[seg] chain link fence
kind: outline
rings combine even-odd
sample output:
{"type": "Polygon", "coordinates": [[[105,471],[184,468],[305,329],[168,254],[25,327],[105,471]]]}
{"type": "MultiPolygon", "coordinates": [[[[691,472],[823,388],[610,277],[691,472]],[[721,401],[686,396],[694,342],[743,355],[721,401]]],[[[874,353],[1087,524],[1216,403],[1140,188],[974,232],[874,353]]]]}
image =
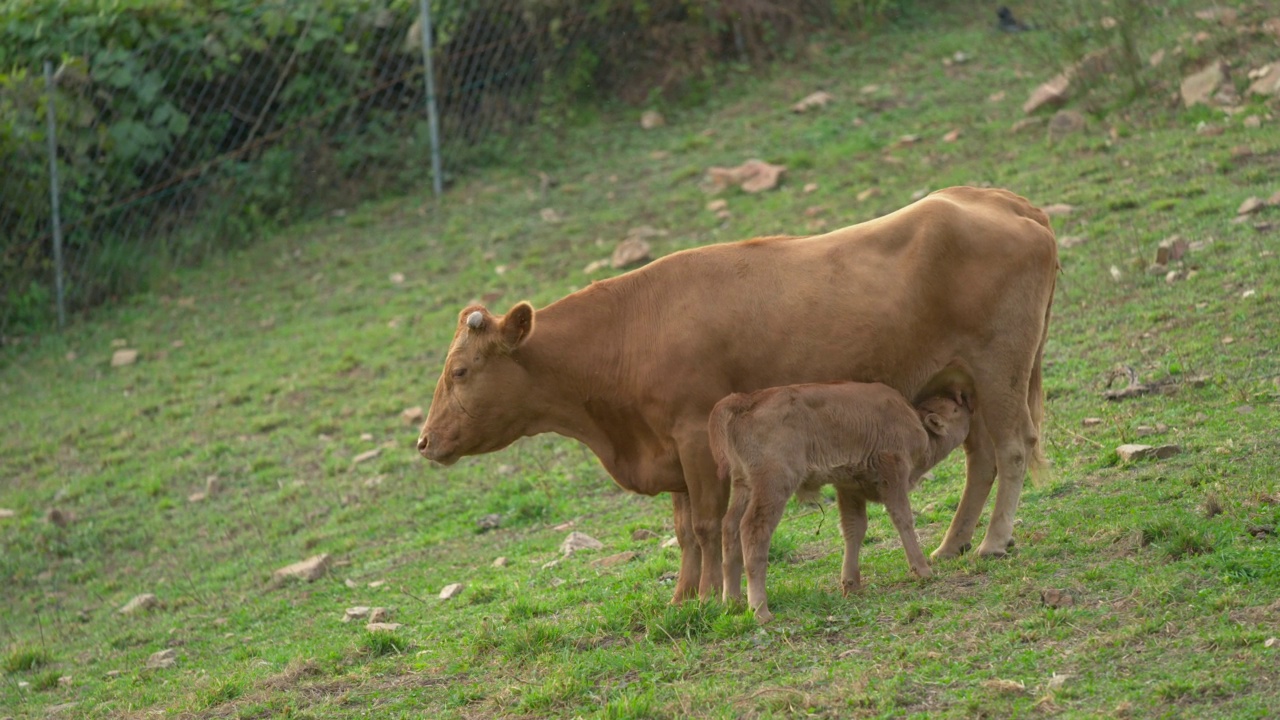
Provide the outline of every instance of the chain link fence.
{"type": "Polygon", "coordinates": [[[788,3],[769,0],[660,0],[638,4],[619,0],[265,0],[154,0],[131,8],[92,0],[45,4],[28,0],[0,0],[0,26],[7,30],[0,66],[0,342],[49,326],[50,320],[135,292],[173,264],[191,264],[214,248],[234,245],[266,228],[367,198],[419,189],[432,182],[438,195],[444,178],[475,164],[501,160],[517,130],[538,126],[549,110],[603,94],[641,102],[655,88],[697,73],[711,60],[766,55],[778,38],[828,14],[832,3],[788,3]]]}

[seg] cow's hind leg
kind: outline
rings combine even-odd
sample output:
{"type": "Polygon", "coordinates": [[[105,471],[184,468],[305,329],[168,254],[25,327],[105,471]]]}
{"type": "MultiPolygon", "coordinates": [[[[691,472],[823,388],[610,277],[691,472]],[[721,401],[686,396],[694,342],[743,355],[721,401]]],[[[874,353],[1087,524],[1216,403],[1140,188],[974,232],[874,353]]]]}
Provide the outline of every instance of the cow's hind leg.
{"type": "Polygon", "coordinates": [[[959,504],[942,542],[930,556],[935,559],[955,558],[969,549],[974,532],[996,476],[996,459],[994,449],[982,419],[983,413],[981,408],[971,419],[970,430],[964,445],[966,457],[966,479],[959,504]]]}
{"type": "Polygon", "coordinates": [[[729,508],[722,525],[723,540],[722,544],[723,582],[723,598],[725,602],[739,601],[742,593],[741,587],[743,568],[743,550],[741,534],[741,522],[750,499],[750,488],[744,478],[734,478],[729,508]]]}
{"type": "Polygon", "coordinates": [[[696,596],[701,573],[701,550],[693,530],[693,521],[688,493],[674,492],[672,496],[673,502],[675,533],[681,550],[681,565],[673,597],[671,603],[676,604],[696,596]]]}

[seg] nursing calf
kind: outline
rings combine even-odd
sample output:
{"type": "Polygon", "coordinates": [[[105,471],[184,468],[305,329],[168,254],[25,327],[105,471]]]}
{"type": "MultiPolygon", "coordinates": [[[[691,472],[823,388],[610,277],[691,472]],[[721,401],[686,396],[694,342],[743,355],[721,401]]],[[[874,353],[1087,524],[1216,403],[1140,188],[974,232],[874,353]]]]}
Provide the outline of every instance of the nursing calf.
{"type": "Polygon", "coordinates": [[[836,489],[845,548],[841,579],[845,594],[860,588],[859,552],[867,527],[866,502],[882,502],[899,533],[912,571],[922,578],[932,574],[918,544],[907,493],[917,486],[923,474],[961,444],[969,433],[972,391],[956,388],[924,400],[915,408],[898,392],[880,383],[842,382],[792,385],[724,397],[712,410],[709,420],[709,441],[722,483],[732,482],[732,499],[723,525],[724,599],[740,599],[742,568],[746,566],[749,604],[761,623],[773,618],[767,606],[765,583],[768,548],[787,502],[793,494],[803,500],[816,497],[821,485],[832,484],[836,489]]]}

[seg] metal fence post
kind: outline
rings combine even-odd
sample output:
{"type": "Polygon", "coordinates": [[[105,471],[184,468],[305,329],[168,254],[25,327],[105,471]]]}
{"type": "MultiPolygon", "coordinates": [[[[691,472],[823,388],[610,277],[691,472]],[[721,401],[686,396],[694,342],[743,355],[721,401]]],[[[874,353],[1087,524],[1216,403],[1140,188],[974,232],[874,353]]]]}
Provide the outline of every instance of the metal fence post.
{"type": "Polygon", "coordinates": [[[433,190],[437,199],[442,193],[442,175],[437,111],[432,60],[430,0],[420,0],[420,6],[422,37],[422,48],[424,64],[430,139],[432,156],[433,190]]]}
{"type": "Polygon", "coordinates": [[[50,175],[51,218],[55,267],[56,297],[59,328],[65,327],[64,272],[62,246],[62,232],[60,220],[59,185],[57,166],[57,149],[55,107],[55,89],[53,64],[47,59],[44,64],[44,73],[47,95],[46,104],[47,126],[47,140],[50,175]]]}

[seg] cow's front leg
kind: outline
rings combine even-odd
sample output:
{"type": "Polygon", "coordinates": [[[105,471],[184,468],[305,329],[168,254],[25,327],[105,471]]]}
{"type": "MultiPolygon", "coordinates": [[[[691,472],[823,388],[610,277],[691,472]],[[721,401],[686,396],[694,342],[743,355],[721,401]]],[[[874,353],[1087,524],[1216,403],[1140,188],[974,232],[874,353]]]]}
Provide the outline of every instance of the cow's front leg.
{"type": "Polygon", "coordinates": [[[722,520],[728,508],[731,484],[720,482],[708,445],[705,427],[699,426],[679,447],[680,460],[684,471],[692,518],[693,533],[700,550],[701,572],[698,584],[698,596],[707,601],[719,597],[723,588],[722,561],[722,520]]]}
{"type": "Polygon", "coordinates": [[[692,513],[690,505],[690,497],[688,493],[672,492],[675,532],[681,551],[681,566],[677,580],[674,594],[671,603],[678,604],[687,599],[693,598],[697,594],[701,573],[701,549],[694,534],[692,513]]]}

